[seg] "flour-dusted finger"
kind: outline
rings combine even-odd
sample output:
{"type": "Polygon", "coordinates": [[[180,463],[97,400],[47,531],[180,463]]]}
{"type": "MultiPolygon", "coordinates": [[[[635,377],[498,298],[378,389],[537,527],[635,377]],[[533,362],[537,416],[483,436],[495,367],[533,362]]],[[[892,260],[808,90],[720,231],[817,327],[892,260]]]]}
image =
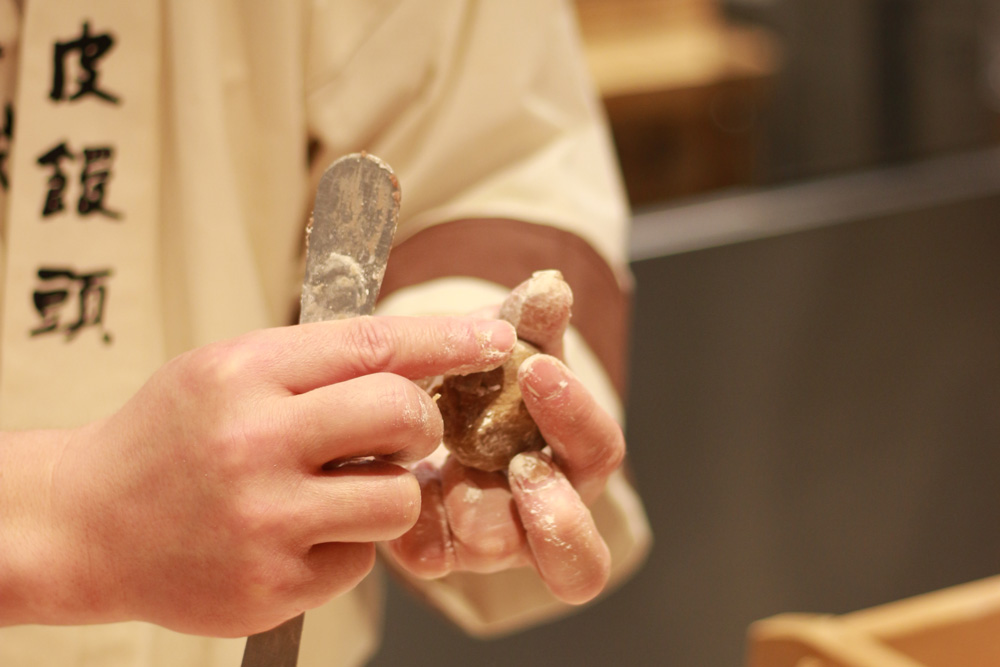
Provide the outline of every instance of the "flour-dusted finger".
{"type": "Polygon", "coordinates": [[[515,342],[514,329],[505,321],[462,317],[358,317],[348,319],[267,330],[247,339],[245,352],[252,362],[255,348],[268,354],[255,359],[272,383],[277,382],[292,393],[302,393],[318,387],[377,372],[390,372],[413,379],[453,372],[472,372],[494,368],[506,359],[515,342]]]}
{"type": "Polygon", "coordinates": [[[395,462],[417,461],[430,454],[440,443],[442,428],[440,413],[433,399],[413,382],[401,376],[389,373],[377,373],[318,388],[300,395],[287,397],[279,401],[282,411],[276,419],[283,420],[290,436],[285,439],[307,468],[315,468],[332,461],[373,456],[387,458],[395,462]]]}
{"type": "Polygon", "coordinates": [[[509,476],[512,492],[537,571],[555,596],[567,603],[582,604],[597,596],[607,583],[610,572],[610,551],[598,531],[591,514],[568,480],[544,454],[532,452],[519,454],[511,461],[509,476]]]}
{"type": "Polygon", "coordinates": [[[500,307],[499,317],[513,324],[520,339],[527,341],[549,354],[562,357],[564,335],[569,323],[573,301],[572,291],[558,270],[536,271],[528,280],[515,287],[500,307]]]}
{"type": "Polygon", "coordinates": [[[593,396],[562,362],[549,355],[536,355],[527,359],[519,368],[519,379],[525,404],[550,447],[557,462],[587,504],[593,502],[603,489],[607,479],[621,464],[625,455],[625,440],[620,426],[596,401],[593,396]]]}
{"type": "Polygon", "coordinates": [[[444,501],[458,568],[472,572],[487,573],[524,565],[530,562],[524,534],[511,500],[511,493],[504,474],[500,472],[486,472],[463,466],[450,455],[442,468],[444,501]]]}
{"type": "Polygon", "coordinates": [[[305,540],[313,544],[325,542],[375,542],[396,539],[411,529],[417,521],[421,510],[421,491],[416,477],[403,467],[379,461],[364,461],[345,464],[307,477],[294,490],[292,519],[305,540]]]}
{"type": "Polygon", "coordinates": [[[427,462],[420,462],[412,471],[420,485],[421,497],[420,514],[414,526],[402,536],[388,543],[387,547],[399,566],[414,576],[429,579],[442,577],[454,570],[456,558],[444,505],[443,493],[440,470],[427,462]]]}

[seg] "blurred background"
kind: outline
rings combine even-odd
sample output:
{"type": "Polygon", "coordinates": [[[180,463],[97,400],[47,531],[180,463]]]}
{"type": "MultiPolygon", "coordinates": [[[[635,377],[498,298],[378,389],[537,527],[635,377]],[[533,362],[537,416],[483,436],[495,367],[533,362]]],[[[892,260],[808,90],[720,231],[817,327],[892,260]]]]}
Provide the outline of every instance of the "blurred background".
{"type": "Polygon", "coordinates": [[[738,666],[744,659],[746,628],[754,620],[787,611],[843,613],[1000,573],[1000,95],[1000,0],[576,0],[589,63],[604,100],[636,219],[631,253],[637,283],[627,430],[632,464],[657,539],[649,561],[637,576],[599,603],[563,620],[504,640],[470,640],[395,587],[390,592],[385,642],[373,665],[575,665],[738,666]]]}

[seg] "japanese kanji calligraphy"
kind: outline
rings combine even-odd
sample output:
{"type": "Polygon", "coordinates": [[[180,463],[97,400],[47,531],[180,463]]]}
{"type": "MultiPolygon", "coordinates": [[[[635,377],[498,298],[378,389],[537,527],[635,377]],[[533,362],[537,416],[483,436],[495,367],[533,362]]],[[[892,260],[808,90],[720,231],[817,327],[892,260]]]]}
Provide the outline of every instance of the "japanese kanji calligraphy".
{"type": "Polygon", "coordinates": [[[39,268],[37,272],[39,283],[33,294],[33,304],[40,318],[40,323],[29,332],[32,337],[45,334],[62,333],[69,342],[85,327],[98,327],[103,333],[103,340],[107,345],[113,341],[111,335],[103,329],[104,310],[107,298],[107,280],[112,274],[111,268],[87,273],[78,273],[68,268],[39,268]],[[65,314],[73,319],[68,320],[61,318],[65,314]]]}
{"type": "Polygon", "coordinates": [[[49,97],[55,101],[73,101],[91,95],[117,105],[121,100],[117,95],[99,87],[98,82],[99,73],[97,69],[100,60],[114,45],[114,37],[109,33],[91,34],[89,22],[82,23],[82,34],[78,38],[64,42],[55,42],[53,49],[53,79],[49,97]],[[79,73],[75,79],[76,89],[70,94],[67,89],[68,70],[73,69],[67,61],[74,52],[77,56],[76,63],[79,73]]]}
{"type": "Polygon", "coordinates": [[[62,0],[0,0],[0,227],[4,249],[0,343],[0,427],[17,429],[43,418],[67,427],[87,422],[84,414],[99,404],[105,409],[123,403],[164,360],[165,345],[160,327],[161,146],[164,135],[163,71],[165,26],[158,6],[119,0],[69,2],[62,0]],[[81,381],[51,382],[64,377],[81,381]]]}
{"type": "MultiPolygon", "coordinates": [[[[111,176],[111,166],[114,156],[114,149],[110,146],[91,146],[84,148],[82,154],[83,162],[79,180],[82,190],[77,202],[76,210],[82,217],[97,213],[116,220],[121,217],[120,213],[109,209],[105,206],[106,186],[111,176]]],[[[78,159],[78,155],[72,152],[64,140],[37,158],[38,164],[51,170],[48,181],[48,189],[45,195],[41,214],[43,218],[48,218],[65,210],[65,196],[69,180],[63,166],[65,161],[74,161],[78,159]]]]}
{"type": "Polygon", "coordinates": [[[94,213],[98,213],[115,219],[119,218],[119,214],[104,208],[105,186],[111,174],[110,169],[114,153],[112,147],[104,146],[102,147],[88,147],[83,149],[84,163],[81,171],[80,182],[82,186],[82,193],[79,198],[77,209],[80,215],[88,215],[94,213]]]}
{"type": "Polygon", "coordinates": [[[51,166],[52,170],[48,183],[49,188],[45,200],[42,213],[42,217],[48,217],[55,214],[64,209],[63,196],[67,182],[67,178],[61,167],[63,158],[73,158],[64,141],[38,158],[38,165],[51,166]]]}
{"type": "Polygon", "coordinates": [[[5,103],[3,110],[3,122],[0,128],[0,189],[5,191],[9,189],[9,184],[8,161],[13,134],[13,125],[14,119],[13,108],[10,103],[5,103]]]}

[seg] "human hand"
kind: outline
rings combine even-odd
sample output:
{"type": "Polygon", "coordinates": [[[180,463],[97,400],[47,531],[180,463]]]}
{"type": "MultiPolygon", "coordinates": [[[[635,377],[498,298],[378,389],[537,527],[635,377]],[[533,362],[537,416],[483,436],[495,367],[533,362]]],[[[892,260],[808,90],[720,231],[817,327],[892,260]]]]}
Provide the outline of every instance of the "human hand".
{"type": "Polygon", "coordinates": [[[49,488],[54,529],[47,536],[73,563],[60,565],[55,590],[71,590],[81,609],[56,621],[95,622],[130,619],[150,621],[182,632],[238,637],[266,629],[355,586],[372,568],[375,541],[390,540],[406,532],[418,518],[421,491],[415,477],[399,465],[426,457],[441,441],[441,418],[432,400],[408,379],[461,369],[482,371],[503,362],[514,342],[510,324],[465,318],[358,318],[257,332],[194,350],[167,363],[116,415],[75,432],[52,467],[49,488]]]}
{"type": "MultiPolygon", "coordinates": [[[[413,470],[421,484],[422,502],[420,517],[412,530],[388,544],[388,551],[397,566],[419,578],[438,578],[456,570],[485,573],[527,565],[533,566],[555,597],[570,603],[584,603],[598,594],[607,582],[610,570],[610,555],[587,507],[600,495],[610,474],[620,466],[625,454],[625,441],[618,423],[600,407],[594,397],[557,357],[562,355],[563,335],[568,324],[570,298],[554,320],[549,317],[546,327],[531,332],[532,340],[543,352],[524,361],[517,376],[526,406],[549,446],[545,453],[522,453],[512,460],[506,472],[485,472],[463,466],[442,448],[432,458],[416,465],[413,470]]],[[[523,321],[518,327],[519,335],[524,333],[523,321]]]]}

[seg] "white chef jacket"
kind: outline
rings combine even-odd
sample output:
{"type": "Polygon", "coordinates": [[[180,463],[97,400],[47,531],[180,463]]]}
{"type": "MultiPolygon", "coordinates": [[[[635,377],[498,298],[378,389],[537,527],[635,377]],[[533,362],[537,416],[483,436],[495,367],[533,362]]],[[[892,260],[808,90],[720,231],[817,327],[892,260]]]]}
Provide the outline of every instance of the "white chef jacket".
{"type": "MultiPolygon", "coordinates": [[[[494,301],[536,269],[560,268],[578,295],[566,358],[613,414],[621,416],[628,281],[625,252],[628,214],[605,128],[582,63],[572,12],[559,0],[245,0],[0,0],[0,207],[3,289],[0,347],[0,426],[7,429],[75,426],[114,412],[163,362],[182,351],[243,332],[291,322],[300,279],[302,233],[317,175],[339,155],[366,149],[392,164],[404,191],[400,223],[383,290],[382,313],[461,312],[494,301]]],[[[133,667],[238,665],[244,642],[184,636],[143,622],[76,628],[25,626],[0,629],[0,665],[133,667]]],[[[526,568],[489,576],[458,573],[412,587],[471,633],[486,635],[507,632],[565,611],[526,568]]],[[[300,662],[303,666],[361,664],[376,646],[381,599],[375,576],[307,616],[300,662]]],[[[592,509],[612,551],[614,581],[633,569],[647,551],[650,536],[641,505],[621,474],[592,509]]]]}

